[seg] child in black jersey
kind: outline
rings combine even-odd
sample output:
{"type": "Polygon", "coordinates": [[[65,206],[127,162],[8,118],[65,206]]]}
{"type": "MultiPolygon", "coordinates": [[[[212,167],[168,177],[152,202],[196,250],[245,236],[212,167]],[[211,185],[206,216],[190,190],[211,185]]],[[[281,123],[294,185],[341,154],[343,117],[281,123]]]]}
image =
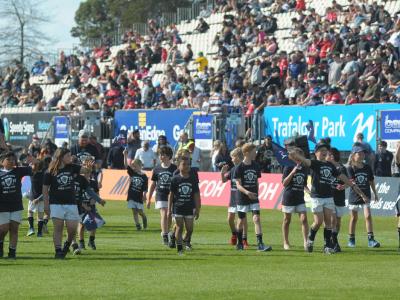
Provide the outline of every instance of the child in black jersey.
{"type": "Polygon", "coordinates": [[[38,228],[37,237],[43,237],[43,232],[44,219],[43,221],[44,213],[44,203],[43,198],[42,191],[44,172],[44,168],[45,164],[44,161],[35,161],[32,165],[32,171],[33,173],[31,177],[31,186],[30,197],[28,207],[28,216],[29,228],[27,236],[31,236],[35,234],[34,225],[34,213],[37,212],[38,216],[38,224],[37,222],[38,228]]]}
{"type": "Polygon", "coordinates": [[[18,231],[22,218],[22,213],[23,209],[21,187],[21,181],[24,176],[32,176],[32,171],[31,167],[17,167],[16,164],[17,158],[13,152],[5,152],[0,158],[1,165],[2,167],[0,171],[0,258],[4,256],[3,249],[4,239],[9,232],[9,247],[8,258],[12,259],[16,259],[16,250],[18,239],[18,231]]]}
{"type": "MultiPolygon", "coordinates": [[[[332,184],[333,200],[334,200],[335,208],[334,214],[332,214],[332,240],[333,248],[335,252],[341,252],[341,248],[338,241],[338,234],[340,230],[341,226],[341,220],[342,216],[348,212],[345,201],[345,191],[346,185],[342,181],[337,178],[335,178],[332,184]]],[[[340,162],[340,152],[335,148],[331,148],[329,152],[327,157],[327,161],[331,162],[336,168],[339,174],[347,175],[346,168],[340,162]]]]}
{"type": "MultiPolygon", "coordinates": [[[[243,159],[243,154],[240,147],[232,150],[230,154],[234,166],[229,170],[230,166],[228,163],[224,165],[221,170],[221,178],[222,182],[227,182],[229,179],[231,182],[231,193],[229,205],[228,210],[228,223],[232,233],[230,244],[235,246],[237,243],[237,228],[235,222],[235,218],[237,211],[237,206],[239,201],[240,193],[237,189],[236,185],[236,181],[234,180],[234,176],[236,168],[243,159]]],[[[247,221],[243,225],[243,232],[242,236],[244,249],[247,249],[249,247],[247,241],[247,221]]]]}
{"type": "Polygon", "coordinates": [[[398,225],[397,224],[399,239],[399,246],[398,250],[400,253],[400,184],[399,187],[398,196],[397,200],[395,208],[396,208],[397,223],[398,225]]]}
{"type": "Polygon", "coordinates": [[[142,169],[143,163],[138,159],[132,160],[128,167],[127,158],[128,152],[125,148],[124,153],[124,161],[127,168],[128,175],[130,176],[130,183],[128,191],[128,195],[127,199],[128,203],[128,208],[132,209],[134,221],[137,229],[141,231],[142,227],[139,221],[139,215],[141,216],[143,224],[143,228],[146,229],[147,227],[147,218],[144,212],[144,204],[146,201],[146,196],[148,188],[148,178],[146,174],[142,173],[142,169]]]}
{"type": "Polygon", "coordinates": [[[194,175],[190,173],[190,160],[186,157],[180,157],[178,164],[178,168],[180,173],[172,178],[171,183],[168,205],[168,215],[174,217],[176,224],[175,237],[177,246],[177,250],[179,255],[183,254],[183,239],[185,242],[186,250],[192,250],[191,239],[193,231],[194,219],[198,219],[199,217],[201,205],[198,181],[194,175]],[[184,226],[186,230],[185,238],[182,237],[184,226]]]}
{"type": "Polygon", "coordinates": [[[44,176],[43,185],[43,194],[45,206],[45,213],[52,217],[54,231],[53,235],[53,239],[55,250],[55,259],[64,259],[72,242],[75,237],[78,224],[80,219],[75,194],[75,185],[74,180],[76,176],[80,174],[81,165],[72,164],[72,157],[69,149],[62,148],[58,148],[55,153],[54,158],[50,164],[48,169],[44,176]],[[67,228],[67,240],[62,249],[62,242],[64,222],[67,228]]]}
{"type": "MultiPolygon", "coordinates": [[[[191,153],[186,149],[181,149],[176,152],[175,159],[176,165],[182,159],[188,159],[191,166],[191,153]]],[[[169,234],[169,242],[168,244],[170,248],[174,248],[176,247],[175,240],[175,230],[176,228],[175,223],[172,227],[172,229],[169,234]]],[[[190,167],[189,176],[195,178],[196,183],[200,183],[199,182],[198,172],[196,168],[190,167]]],[[[180,173],[179,169],[176,169],[173,175],[175,176],[179,174],[180,173]]]]}
{"type": "Polygon", "coordinates": [[[239,201],[237,207],[239,220],[238,225],[238,239],[237,250],[243,250],[243,242],[242,237],[243,227],[246,221],[246,213],[251,211],[253,215],[253,221],[255,225],[255,230],[258,247],[258,251],[272,251],[272,246],[267,246],[263,243],[261,222],[260,215],[260,206],[258,196],[258,180],[261,176],[261,170],[255,162],[256,150],[256,146],[250,143],[243,145],[242,150],[244,157],[243,161],[236,166],[234,177],[237,187],[240,193],[239,201]]]}
{"type": "Polygon", "coordinates": [[[371,194],[371,188],[374,194],[374,200],[378,202],[378,195],[375,187],[374,176],[371,167],[367,164],[364,163],[365,155],[364,148],[357,146],[353,148],[348,167],[347,168],[347,174],[351,181],[359,187],[366,196],[366,200],[358,196],[354,191],[350,191],[349,196],[349,208],[351,213],[349,227],[349,239],[348,246],[354,248],[355,246],[355,229],[358,217],[358,211],[362,209],[364,213],[366,227],[368,235],[368,247],[375,248],[380,247],[380,243],[374,239],[372,217],[370,208],[371,194]]]}
{"type": "Polygon", "coordinates": [[[152,181],[149,191],[149,195],[147,201],[147,207],[150,208],[151,201],[154,191],[156,191],[155,203],[155,207],[160,210],[160,216],[161,234],[163,241],[164,245],[168,245],[168,235],[170,227],[172,222],[171,218],[168,218],[168,197],[170,190],[170,186],[173,175],[177,168],[176,165],[172,164],[171,161],[173,154],[172,150],[169,146],[164,146],[159,149],[159,153],[160,165],[156,166],[153,171],[151,179],[152,181]]]}
{"type": "MultiPolygon", "coordinates": [[[[96,206],[96,202],[100,203],[103,207],[105,205],[105,201],[100,198],[98,194],[99,190],[98,188],[98,184],[97,180],[92,177],[93,172],[88,168],[81,168],[81,176],[83,176],[88,183],[88,187],[82,190],[81,198],[82,204],[83,216],[81,216],[81,220],[83,221],[87,213],[94,213],[97,211],[96,206]]],[[[80,222],[78,231],[79,235],[79,249],[85,249],[84,234],[84,227],[82,222],[80,222]]],[[[96,228],[90,232],[88,245],[92,250],[96,250],[95,240],[96,232],[96,228]]]]}
{"type": "MultiPolygon", "coordinates": [[[[289,235],[289,227],[293,213],[298,213],[302,227],[302,231],[304,244],[303,245],[305,250],[307,250],[308,230],[307,211],[304,199],[304,189],[308,190],[307,185],[307,181],[308,171],[299,161],[295,161],[296,165],[294,166],[285,166],[283,170],[282,181],[284,188],[282,199],[282,211],[284,215],[282,227],[283,237],[284,242],[283,245],[284,250],[290,250],[289,235]]],[[[290,151],[295,151],[302,155],[305,153],[299,148],[295,148],[290,151]]]]}
{"type": "Polygon", "coordinates": [[[335,166],[326,160],[330,146],[324,143],[320,143],[315,146],[315,153],[316,159],[307,159],[302,155],[294,151],[289,154],[290,159],[301,162],[303,166],[305,166],[311,169],[312,182],[311,197],[312,211],[314,215],[314,221],[310,229],[307,244],[307,250],[312,253],[315,237],[322,223],[325,223],[324,236],[325,243],[324,248],[324,253],[329,254],[335,253],[334,251],[331,239],[332,235],[332,215],[335,208],[332,191],[332,183],[334,178],[338,178],[348,185],[352,187],[356,193],[365,199],[365,196],[359,188],[354,183],[350,182],[347,176],[343,174],[339,174],[335,166]]]}

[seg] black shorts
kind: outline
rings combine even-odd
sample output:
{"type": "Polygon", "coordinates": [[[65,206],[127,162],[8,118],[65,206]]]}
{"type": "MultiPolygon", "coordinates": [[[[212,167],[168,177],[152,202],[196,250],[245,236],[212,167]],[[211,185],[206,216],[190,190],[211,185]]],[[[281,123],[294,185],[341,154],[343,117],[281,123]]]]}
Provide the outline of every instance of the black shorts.
{"type": "Polygon", "coordinates": [[[180,207],[173,207],[173,214],[175,217],[178,216],[185,216],[183,217],[193,216],[194,214],[194,208],[180,207]]]}
{"type": "Polygon", "coordinates": [[[395,206],[396,210],[396,213],[397,217],[400,217],[400,198],[398,198],[398,199],[395,206]]]}

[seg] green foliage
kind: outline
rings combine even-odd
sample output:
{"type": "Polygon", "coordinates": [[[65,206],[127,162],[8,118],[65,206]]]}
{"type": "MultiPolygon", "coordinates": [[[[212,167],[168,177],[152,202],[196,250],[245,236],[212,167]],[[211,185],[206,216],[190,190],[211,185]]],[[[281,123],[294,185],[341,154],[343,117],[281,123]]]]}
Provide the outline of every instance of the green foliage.
{"type": "MultiPolygon", "coordinates": [[[[52,259],[53,251],[51,235],[40,238],[23,236],[27,231],[26,220],[21,229],[16,262],[0,258],[1,282],[1,299],[175,299],[183,298],[188,299],[398,299],[398,282],[399,262],[397,224],[395,218],[374,218],[375,237],[383,244],[381,249],[368,249],[363,216],[359,218],[357,229],[357,249],[346,248],[348,217],[343,217],[340,237],[343,253],[327,256],[321,253],[323,238],[321,229],[316,238],[315,252],[310,254],[303,251],[302,246],[300,224],[295,214],[292,219],[290,235],[293,250],[283,251],[281,232],[282,212],[262,210],[261,215],[265,241],[272,244],[274,251],[267,253],[256,253],[253,224],[249,223],[249,242],[252,248],[239,253],[227,243],[231,235],[226,220],[226,208],[203,207],[200,218],[196,223],[193,238],[193,252],[186,252],[181,258],[176,252],[161,245],[158,209],[145,210],[149,221],[149,229],[139,232],[135,230],[131,211],[126,208],[126,202],[109,201],[100,211],[107,222],[106,226],[98,231],[96,238],[97,250],[85,250],[81,256],[68,256],[65,262],[52,259]]],[[[313,217],[309,214],[310,223],[313,217]]]]}
{"type": "Polygon", "coordinates": [[[182,7],[188,4],[188,0],[99,0],[87,0],[81,3],[75,14],[75,18],[76,26],[71,29],[71,36],[78,37],[83,41],[92,38],[98,38],[105,34],[109,34],[117,31],[118,27],[121,29],[130,28],[133,23],[145,22],[150,18],[154,17],[162,12],[176,12],[178,7],[182,7]]]}

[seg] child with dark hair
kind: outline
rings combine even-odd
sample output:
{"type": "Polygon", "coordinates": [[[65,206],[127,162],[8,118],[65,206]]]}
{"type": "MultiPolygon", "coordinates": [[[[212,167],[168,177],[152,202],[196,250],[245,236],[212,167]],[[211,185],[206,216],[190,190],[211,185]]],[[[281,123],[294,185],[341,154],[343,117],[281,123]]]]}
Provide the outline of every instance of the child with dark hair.
{"type": "Polygon", "coordinates": [[[164,146],[159,149],[159,153],[160,165],[156,166],[153,171],[151,179],[152,181],[149,191],[149,195],[147,201],[147,207],[150,208],[151,200],[155,190],[156,192],[155,203],[155,207],[160,210],[160,217],[161,233],[164,245],[168,245],[168,236],[170,227],[172,222],[171,218],[168,218],[168,196],[170,192],[170,188],[171,180],[174,174],[177,169],[176,165],[172,164],[171,161],[173,154],[172,150],[169,146],[164,146]]]}
{"type": "Polygon", "coordinates": [[[21,187],[21,181],[24,176],[32,176],[32,167],[16,167],[17,157],[13,152],[6,152],[1,155],[0,160],[2,167],[0,171],[0,259],[4,255],[3,251],[4,243],[4,239],[9,232],[9,247],[8,258],[12,259],[16,259],[16,251],[18,239],[18,232],[19,226],[22,220],[22,213],[23,209],[21,187]]]}
{"type": "Polygon", "coordinates": [[[180,157],[178,161],[178,166],[179,174],[172,178],[171,183],[168,205],[168,216],[173,216],[176,224],[175,235],[177,250],[179,255],[183,255],[183,241],[185,241],[186,250],[192,250],[191,239],[193,231],[194,219],[198,220],[201,206],[199,186],[197,179],[190,171],[190,160],[186,157],[180,157]],[[186,229],[185,237],[183,237],[183,229],[186,229]]]}
{"type": "Polygon", "coordinates": [[[44,220],[43,221],[44,215],[44,203],[43,198],[42,191],[44,172],[44,168],[45,164],[44,161],[37,161],[32,164],[32,171],[33,173],[31,177],[31,189],[29,202],[28,209],[28,216],[29,228],[27,236],[31,236],[35,234],[34,225],[34,213],[37,212],[38,216],[38,225],[37,223],[38,228],[37,237],[42,237],[43,232],[44,220]]]}

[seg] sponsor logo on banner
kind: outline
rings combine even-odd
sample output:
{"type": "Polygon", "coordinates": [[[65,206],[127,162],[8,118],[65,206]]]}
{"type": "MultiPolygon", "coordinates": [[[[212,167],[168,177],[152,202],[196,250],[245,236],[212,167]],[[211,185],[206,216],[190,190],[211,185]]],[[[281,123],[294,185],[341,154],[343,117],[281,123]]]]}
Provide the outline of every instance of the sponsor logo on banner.
{"type": "Polygon", "coordinates": [[[156,143],[160,135],[165,135],[172,146],[173,144],[179,140],[179,137],[187,122],[194,111],[194,110],[137,110],[117,111],[115,114],[115,134],[116,136],[122,132],[127,133],[131,132],[137,128],[139,131],[141,140],[148,140],[152,146],[156,143]]]}
{"type": "Polygon", "coordinates": [[[386,141],[388,145],[387,150],[395,152],[397,149],[397,144],[400,140],[400,110],[395,111],[381,111],[380,132],[380,138],[386,141]]]}
{"type": "MultiPolygon", "coordinates": [[[[321,138],[330,137],[334,146],[341,150],[351,150],[352,145],[356,140],[356,135],[360,132],[364,134],[366,142],[370,143],[372,149],[376,148],[376,116],[378,111],[398,108],[398,104],[359,104],[355,105],[347,106],[340,105],[303,107],[299,106],[271,107],[267,107],[264,111],[265,125],[266,123],[265,133],[277,136],[281,139],[289,138],[298,135],[308,135],[307,125],[311,119],[314,126],[314,135],[317,140],[321,138]]],[[[314,144],[310,144],[312,149],[314,144]]]]}
{"type": "MultiPolygon", "coordinates": [[[[202,205],[217,206],[228,206],[230,198],[230,182],[224,183],[221,181],[219,173],[203,172],[199,172],[199,178],[200,182],[199,185],[202,203],[202,205]]],[[[103,170],[103,187],[100,192],[100,196],[104,199],[111,200],[126,200],[130,181],[129,176],[127,175],[125,170],[103,170]]],[[[276,209],[280,208],[280,200],[283,189],[281,182],[281,174],[263,174],[261,179],[259,181],[259,198],[261,208],[268,209],[276,209]]],[[[146,172],[150,185],[151,172],[146,172]]]]}
{"type": "Polygon", "coordinates": [[[10,135],[9,122],[7,118],[3,118],[3,124],[4,130],[5,140],[8,141],[9,141],[10,135]]]}
{"type": "Polygon", "coordinates": [[[212,146],[213,138],[213,116],[209,115],[193,115],[193,136],[196,141],[196,145],[201,149],[206,150],[211,150],[212,146]]]}

